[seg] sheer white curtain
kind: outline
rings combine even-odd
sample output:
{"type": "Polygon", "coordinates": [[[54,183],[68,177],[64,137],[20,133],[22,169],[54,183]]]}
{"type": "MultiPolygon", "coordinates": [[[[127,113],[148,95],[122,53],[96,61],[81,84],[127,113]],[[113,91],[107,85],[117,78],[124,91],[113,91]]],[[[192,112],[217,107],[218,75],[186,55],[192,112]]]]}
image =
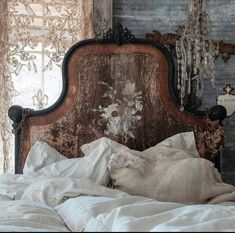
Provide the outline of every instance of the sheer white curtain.
{"type": "Polygon", "coordinates": [[[11,78],[11,75],[8,69],[6,61],[8,54],[8,45],[4,42],[8,41],[8,35],[7,30],[8,32],[7,15],[7,1],[0,1],[0,147],[1,163],[0,172],[7,172],[10,167],[9,161],[13,159],[10,157],[11,151],[11,146],[12,136],[10,128],[10,121],[7,116],[7,111],[12,102],[11,101],[13,85],[11,78]]]}
{"type": "Polygon", "coordinates": [[[75,43],[81,40],[94,37],[93,18],[93,0],[0,0],[0,31],[1,35],[0,48],[1,59],[0,64],[0,126],[1,135],[0,140],[0,172],[6,173],[13,172],[13,154],[11,149],[13,144],[11,130],[11,123],[8,118],[7,112],[10,105],[15,104],[36,109],[41,109],[51,106],[58,98],[62,89],[61,67],[64,55],[69,48],[75,43]]]}

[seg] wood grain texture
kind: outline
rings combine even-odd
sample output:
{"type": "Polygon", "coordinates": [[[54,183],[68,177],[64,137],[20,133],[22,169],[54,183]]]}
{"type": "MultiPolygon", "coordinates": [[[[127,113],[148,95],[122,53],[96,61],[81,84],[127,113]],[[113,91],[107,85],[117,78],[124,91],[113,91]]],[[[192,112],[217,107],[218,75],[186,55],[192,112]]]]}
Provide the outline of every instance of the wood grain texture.
{"type": "MultiPolygon", "coordinates": [[[[128,27],[137,37],[144,38],[146,33],[152,33],[153,30],[157,30],[163,33],[174,33],[178,27],[185,24],[187,9],[187,0],[124,0],[113,0],[113,22],[115,23],[119,22],[128,27]]],[[[212,35],[217,40],[222,40],[226,43],[235,43],[235,0],[206,0],[207,9],[211,19],[212,25],[212,35]]],[[[223,93],[223,89],[226,84],[230,84],[235,88],[235,56],[233,56],[225,63],[220,57],[216,62],[216,72],[217,76],[215,88],[211,85],[210,80],[206,80],[205,83],[204,95],[202,101],[201,109],[209,108],[216,104],[216,100],[217,96],[223,93]]],[[[234,184],[235,182],[235,158],[234,154],[235,146],[235,118],[234,116],[224,122],[225,133],[226,133],[224,157],[222,158],[221,167],[223,176],[230,182],[234,184]]]]}

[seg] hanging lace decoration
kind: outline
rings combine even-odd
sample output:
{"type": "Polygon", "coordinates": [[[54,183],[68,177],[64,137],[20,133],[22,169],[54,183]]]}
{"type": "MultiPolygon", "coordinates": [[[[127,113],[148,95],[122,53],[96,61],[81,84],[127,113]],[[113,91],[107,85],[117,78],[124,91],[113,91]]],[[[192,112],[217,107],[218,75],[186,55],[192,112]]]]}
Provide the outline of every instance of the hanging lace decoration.
{"type": "Polygon", "coordinates": [[[180,39],[176,43],[176,51],[178,63],[178,72],[177,89],[179,90],[179,94],[181,107],[181,111],[183,111],[185,105],[187,105],[188,98],[192,91],[193,86],[195,85],[195,93],[198,98],[202,97],[204,88],[203,81],[206,78],[210,77],[213,85],[215,84],[215,57],[219,54],[218,47],[218,43],[216,47],[211,35],[211,22],[209,16],[206,11],[205,3],[201,0],[189,0],[189,11],[186,24],[184,29],[180,33],[180,39]]]}

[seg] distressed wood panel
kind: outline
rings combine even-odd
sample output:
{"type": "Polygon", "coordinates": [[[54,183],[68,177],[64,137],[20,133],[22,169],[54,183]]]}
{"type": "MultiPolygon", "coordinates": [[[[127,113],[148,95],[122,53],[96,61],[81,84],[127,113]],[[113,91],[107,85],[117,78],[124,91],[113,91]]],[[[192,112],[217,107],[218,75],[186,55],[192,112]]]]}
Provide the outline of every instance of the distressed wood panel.
{"type": "Polygon", "coordinates": [[[193,130],[195,126],[200,127],[204,126],[203,118],[198,116],[193,116],[179,110],[171,98],[168,83],[171,76],[171,71],[172,64],[169,58],[167,51],[160,46],[155,46],[150,43],[138,42],[119,46],[115,44],[105,43],[100,44],[93,40],[92,44],[78,45],[74,47],[71,54],[67,57],[65,71],[66,69],[66,80],[68,80],[68,94],[65,98],[60,106],[53,111],[45,115],[33,116],[26,119],[24,130],[22,136],[22,151],[21,172],[30,147],[39,139],[43,139],[67,157],[77,157],[82,156],[80,146],[103,136],[106,136],[126,145],[130,148],[138,150],[143,150],[152,146],[168,137],[178,133],[193,130]]]}
{"type": "MultiPolygon", "coordinates": [[[[125,0],[113,0],[113,22],[115,23],[119,22],[128,27],[137,37],[144,38],[146,33],[152,32],[153,30],[157,30],[163,33],[171,32],[174,33],[178,26],[185,24],[188,0],[125,0]]],[[[215,39],[230,43],[235,43],[235,0],[206,0],[207,7],[212,23],[212,34],[215,39]]],[[[235,56],[232,56],[226,64],[219,58],[216,63],[217,80],[216,87],[211,86],[210,80],[206,80],[205,85],[205,92],[203,99],[201,109],[209,108],[216,104],[216,99],[219,94],[223,93],[223,88],[226,84],[230,84],[235,87],[235,56]]],[[[234,152],[235,148],[235,117],[226,120],[224,124],[226,135],[226,141],[224,155],[221,161],[221,169],[224,180],[229,182],[235,184],[235,156],[234,152]]]]}

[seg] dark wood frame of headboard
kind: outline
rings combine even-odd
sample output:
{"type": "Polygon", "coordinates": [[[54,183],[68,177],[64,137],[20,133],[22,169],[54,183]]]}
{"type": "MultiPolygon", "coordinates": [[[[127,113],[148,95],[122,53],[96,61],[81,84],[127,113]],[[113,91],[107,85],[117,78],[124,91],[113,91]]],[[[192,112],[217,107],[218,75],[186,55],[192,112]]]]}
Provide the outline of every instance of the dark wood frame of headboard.
{"type": "Polygon", "coordinates": [[[127,28],[123,29],[123,27],[119,24],[115,30],[110,30],[107,32],[102,40],[93,39],[80,42],[71,47],[65,56],[63,64],[62,74],[63,84],[63,88],[60,97],[55,104],[48,108],[43,110],[37,111],[19,106],[14,105],[9,110],[8,114],[13,123],[13,132],[15,135],[15,173],[22,173],[24,164],[31,145],[29,141],[29,127],[36,125],[43,125],[46,123],[51,121],[58,116],[63,116],[63,112],[70,107],[73,96],[72,92],[76,91],[72,86],[74,85],[69,78],[69,64],[71,57],[76,53],[74,52],[87,46],[105,46],[107,45],[120,47],[130,45],[147,45],[159,49],[165,57],[168,64],[168,80],[161,78],[160,83],[160,93],[166,109],[170,111],[176,117],[186,124],[190,126],[190,128],[202,126],[205,112],[201,111],[197,112],[181,112],[179,109],[179,102],[174,89],[174,64],[170,52],[162,45],[156,42],[150,41],[143,39],[136,39],[127,28]]]}

